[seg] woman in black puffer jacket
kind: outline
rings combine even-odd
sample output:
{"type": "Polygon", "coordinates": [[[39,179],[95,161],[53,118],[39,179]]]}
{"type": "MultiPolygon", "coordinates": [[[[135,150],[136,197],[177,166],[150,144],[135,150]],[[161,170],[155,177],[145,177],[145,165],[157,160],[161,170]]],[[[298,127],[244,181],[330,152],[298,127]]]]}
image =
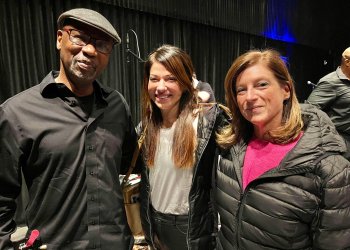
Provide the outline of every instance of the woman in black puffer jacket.
{"type": "Polygon", "coordinates": [[[217,249],[253,249],[350,249],[350,163],[341,155],[345,150],[345,145],[326,114],[310,105],[299,105],[296,97],[292,79],[284,63],[276,51],[268,50],[265,51],[250,51],[236,59],[227,74],[225,81],[226,98],[228,106],[233,114],[232,124],[218,136],[218,141],[222,147],[217,156],[217,168],[215,176],[215,199],[220,216],[221,224],[217,239],[217,249]]]}

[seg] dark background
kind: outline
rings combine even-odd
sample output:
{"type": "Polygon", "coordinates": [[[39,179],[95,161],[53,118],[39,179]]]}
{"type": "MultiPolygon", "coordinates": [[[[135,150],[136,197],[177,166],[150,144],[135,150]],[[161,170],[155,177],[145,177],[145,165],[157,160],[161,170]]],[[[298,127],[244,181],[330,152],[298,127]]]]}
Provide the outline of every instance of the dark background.
{"type": "Polygon", "coordinates": [[[137,54],[138,43],[141,58],[145,58],[155,48],[164,43],[173,44],[182,48],[191,55],[199,79],[209,82],[214,90],[218,101],[224,102],[223,82],[225,75],[233,60],[239,55],[252,48],[274,48],[280,51],[287,62],[296,83],[297,95],[301,103],[307,98],[312,88],[306,81],[316,83],[321,76],[334,70],[339,63],[341,52],[350,45],[350,30],[348,12],[350,8],[350,1],[346,0],[330,1],[300,0],[121,0],[59,1],[49,0],[0,0],[0,29],[1,33],[0,46],[0,103],[15,94],[36,84],[52,69],[59,70],[59,61],[56,49],[56,21],[59,14],[66,10],[77,7],[92,8],[107,17],[117,29],[123,41],[112,53],[107,71],[100,77],[103,83],[120,91],[129,102],[136,124],[140,115],[139,101],[143,64],[138,59],[127,52],[126,36],[129,36],[129,49],[137,54]]]}

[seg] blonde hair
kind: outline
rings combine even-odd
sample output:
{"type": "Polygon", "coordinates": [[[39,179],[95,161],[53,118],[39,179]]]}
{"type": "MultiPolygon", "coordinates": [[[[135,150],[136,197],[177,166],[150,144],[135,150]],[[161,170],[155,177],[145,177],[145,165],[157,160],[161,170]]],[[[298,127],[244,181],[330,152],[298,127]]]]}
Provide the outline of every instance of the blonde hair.
{"type": "Polygon", "coordinates": [[[220,146],[226,149],[241,140],[247,140],[253,135],[253,125],[243,117],[238,107],[237,100],[237,95],[235,86],[238,77],[243,71],[252,66],[257,64],[262,63],[268,67],[282,86],[287,85],[290,91],[290,98],[284,101],[281,126],[268,132],[268,136],[274,143],[285,144],[295,139],[300,133],[303,127],[303,124],[300,107],[296,95],[293,80],[284,62],[281,58],[279,53],[274,50],[269,49],[261,51],[257,50],[252,50],[238,57],[233,63],[227,73],[225,80],[225,97],[227,105],[232,114],[232,120],[229,126],[225,127],[217,136],[217,141],[220,146]]]}
{"type": "Polygon", "coordinates": [[[189,55],[184,51],[177,47],[169,45],[163,45],[150,54],[145,64],[143,82],[141,107],[142,113],[142,126],[147,128],[145,140],[143,148],[143,156],[148,167],[153,167],[159,139],[159,133],[163,120],[160,110],[151,99],[148,93],[148,85],[150,74],[150,69],[155,62],[161,63],[165,68],[175,76],[179,84],[183,90],[183,93],[180,100],[178,117],[175,125],[175,129],[173,138],[172,155],[172,159],[175,165],[180,168],[185,167],[192,167],[195,162],[195,150],[197,146],[197,142],[196,133],[193,127],[194,111],[197,104],[197,93],[192,84],[192,79],[194,68],[189,55]]]}

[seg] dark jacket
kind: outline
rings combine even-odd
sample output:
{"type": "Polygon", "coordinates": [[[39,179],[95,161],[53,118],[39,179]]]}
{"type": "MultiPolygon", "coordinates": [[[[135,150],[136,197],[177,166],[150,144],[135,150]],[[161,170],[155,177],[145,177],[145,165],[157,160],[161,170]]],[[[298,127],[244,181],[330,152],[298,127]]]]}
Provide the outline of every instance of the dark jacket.
{"type": "Polygon", "coordinates": [[[326,112],[334,124],[338,132],[342,135],[344,135],[350,138],[350,81],[342,71],[339,66],[336,71],[330,73],[320,79],[317,85],[308,98],[307,102],[316,106],[325,112],[326,112]]]}
{"type": "MultiPolygon", "coordinates": [[[[216,146],[215,139],[215,130],[224,122],[224,117],[218,107],[215,105],[205,113],[205,115],[200,117],[198,124],[198,129],[197,133],[198,141],[198,146],[196,152],[196,162],[194,168],[194,172],[192,184],[189,196],[189,229],[187,233],[187,239],[188,249],[198,249],[203,250],[215,248],[215,239],[214,234],[217,228],[216,224],[215,213],[213,213],[211,179],[216,146]]],[[[153,236],[152,225],[150,215],[150,186],[149,182],[148,167],[142,172],[141,198],[141,219],[147,242],[152,246],[153,236]]]]}
{"type": "Polygon", "coordinates": [[[288,153],[277,167],[265,173],[242,190],[242,171],[243,161],[247,146],[245,142],[240,142],[227,151],[221,151],[216,160],[218,164],[215,178],[215,198],[221,221],[221,227],[218,233],[217,244],[217,249],[247,249],[251,250],[264,249],[350,249],[350,163],[339,154],[346,150],[344,143],[329,118],[321,111],[309,105],[302,105],[302,114],[305,125],[304,133],[295,147],[288,153]]]}
{"type": "Polygon", "coordinates": [[[307,102],[314,105],[322,110],[327,113],[330,118],[334,124],[338,132],[344,139],[346,143],[347,147],[347,152],[343,155],[350,161],[350,81],[347,77],[342,71],[339,66],[335,71],[328,74],[320,79],[317,85],[308,98],[307,102]]]}

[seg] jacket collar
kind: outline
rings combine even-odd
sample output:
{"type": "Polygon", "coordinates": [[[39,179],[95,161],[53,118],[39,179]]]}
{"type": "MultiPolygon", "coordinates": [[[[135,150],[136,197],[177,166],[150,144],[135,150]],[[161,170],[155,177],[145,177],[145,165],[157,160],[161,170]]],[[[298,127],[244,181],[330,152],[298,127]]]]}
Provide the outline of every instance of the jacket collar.
{"type": "MultiPolygon", "coordinates": [[[[322,157],[330,152],[334,154],[345,152],[346,150],[345,142],[337,132],[333,124],[330,119],[326,114],[310,104],[301,104],[301,108],[304,125],[304,133],[294,148],[287,154],[279,165],[279,166],[267,172],[261,176],[261,178],[270,177],[294,175],[295,174],[309,172],[322,157]]],[[[245,152],[246,152],[247,144],[244,140],[242,140],[230,148],[230,154],[232,158],[234,168],[239,179],[240,186],[242,182],[241,178],[242,174],[242,170],[245,152]]]]}

